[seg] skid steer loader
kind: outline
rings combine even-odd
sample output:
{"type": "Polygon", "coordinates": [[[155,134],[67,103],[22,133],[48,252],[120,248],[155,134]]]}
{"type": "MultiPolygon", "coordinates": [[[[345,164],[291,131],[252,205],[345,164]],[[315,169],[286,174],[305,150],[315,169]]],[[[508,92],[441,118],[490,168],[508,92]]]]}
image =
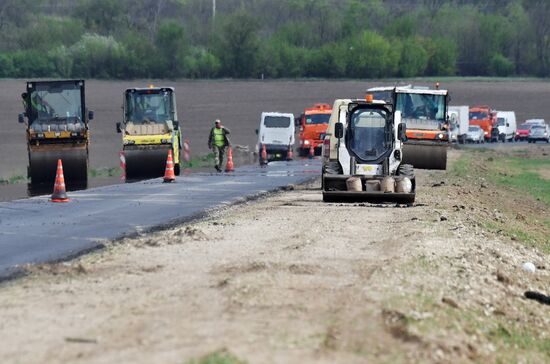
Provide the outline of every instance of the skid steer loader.
{"type": "Polygon", "coordinates": [[[406,137],[406,126],[401,120],[401,113],[394,111],[392,104],[382,100],[374,100],[368,94],[365,100],[340,99],[335,101],[323,147],[322,184],[323,201],[328,202],[392,202],[410,204],[415,201],[415,179],[413,167],[403,163],[402,145],[406,137]],[[352,179],[356,188],[349,188],[352,179]],[[401,188],[395,189],[395,184],[401,184],[401,188]]]}

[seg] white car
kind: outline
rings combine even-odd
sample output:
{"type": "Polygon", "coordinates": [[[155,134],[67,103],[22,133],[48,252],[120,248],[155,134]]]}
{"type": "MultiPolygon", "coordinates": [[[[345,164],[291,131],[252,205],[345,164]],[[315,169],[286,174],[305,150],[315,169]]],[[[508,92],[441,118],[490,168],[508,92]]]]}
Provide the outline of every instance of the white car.
{"type": "Polygon", "coordinates": [[[530,128],[528,138],[528,142],[531,143],[536,143],[536,141],[545,141],[550,144],[550,127],[546,124],[543,125],[534,125],[530,128]]]}
{"type": "Polygon", "coordinates": [[[471,125],[468,127],[468,131],[466,135],[466,142],[477,143],[483,143],[485,142],[484,133],[483,129],[479,126],[475,125],[471,125]]]}

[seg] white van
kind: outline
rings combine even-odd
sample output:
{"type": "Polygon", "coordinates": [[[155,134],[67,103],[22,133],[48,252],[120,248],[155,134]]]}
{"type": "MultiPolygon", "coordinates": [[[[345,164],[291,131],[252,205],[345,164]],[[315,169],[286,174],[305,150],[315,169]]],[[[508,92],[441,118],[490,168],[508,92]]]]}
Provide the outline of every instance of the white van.
{"type": "Polygon", "coordinates": [[[262,112],[261,117],[260,126],[258,132],[258,146],[261,159],[263,149],[265,146],[265,151],[267,155],[267,161],[287,159],[289,149],[292,150],[295,142],[295,124],[294,115],[290,113],[268,112],[262,112]]]}
{"type": "Polygon", "coordinates": [[[449,119],[450,129],[451,142],[457,142],[461,144],[466,141],[467,134],[469,130],[469,106],[449,106],[447,114],[449,119]]]}
{"type": "Polygon", "coordinates": [[[511,111],[497,111],[496,120],[496,125],[495,125],[498,129],[498,140],[505,142],[510,141],[510,142],[514,141],[515,136],[517,127],[516,126],[516,119],[515,112],[511,111]]]}

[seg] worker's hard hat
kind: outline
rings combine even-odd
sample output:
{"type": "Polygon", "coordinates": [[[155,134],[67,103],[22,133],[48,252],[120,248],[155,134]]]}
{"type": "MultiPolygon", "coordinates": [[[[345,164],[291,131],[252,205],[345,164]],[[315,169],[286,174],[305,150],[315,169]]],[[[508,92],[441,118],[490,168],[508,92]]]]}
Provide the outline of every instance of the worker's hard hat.
{"type": "Polygon", "coordinates": [[[218,119],[217,118],[214,122],[214,124],[218,124],[222,122],[218,119]]]}

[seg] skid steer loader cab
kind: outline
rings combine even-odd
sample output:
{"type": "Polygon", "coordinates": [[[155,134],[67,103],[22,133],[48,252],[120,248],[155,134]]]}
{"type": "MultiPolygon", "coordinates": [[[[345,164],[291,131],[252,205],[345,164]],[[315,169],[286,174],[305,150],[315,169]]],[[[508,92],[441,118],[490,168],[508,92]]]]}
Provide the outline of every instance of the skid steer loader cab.
{"type": "Polygon", "coordinates": [[[322,177],[323,201],[344,201],[393,202],[412,203],[414,199],[414,177],[411,165],[402,165],[402,143],[406,138],[406,131],[405,126],[401,121],[401,112],[394,112],[392,104],[383,101],[345,100],[336,100],[324,143],[322,177]],[[399,183],[406,176],[411,185],[410,189],[399,192],[391,192],[382,190],[380,186],[383,181],[392,176],[399,183]],[[361,181],[361,190],[349,190],[348,182],[352,176],[361,181]]]}
{"type": "Polygon", "coordinates": [[[181,132],[179,127],[174,89],[170,87],[155,87],[151,86],[147,88],[135,88],[127,89],[124,94],[123,113],[123,123],[117,123],[117,131],[122,133],[123,150],[126,158],[126,179],[134,179],[152,177],[159,177],[163,175],[168,152],[171,148],[173,154],[175,175],[180,173],[180,151],[182,147],[181,132]]]}

